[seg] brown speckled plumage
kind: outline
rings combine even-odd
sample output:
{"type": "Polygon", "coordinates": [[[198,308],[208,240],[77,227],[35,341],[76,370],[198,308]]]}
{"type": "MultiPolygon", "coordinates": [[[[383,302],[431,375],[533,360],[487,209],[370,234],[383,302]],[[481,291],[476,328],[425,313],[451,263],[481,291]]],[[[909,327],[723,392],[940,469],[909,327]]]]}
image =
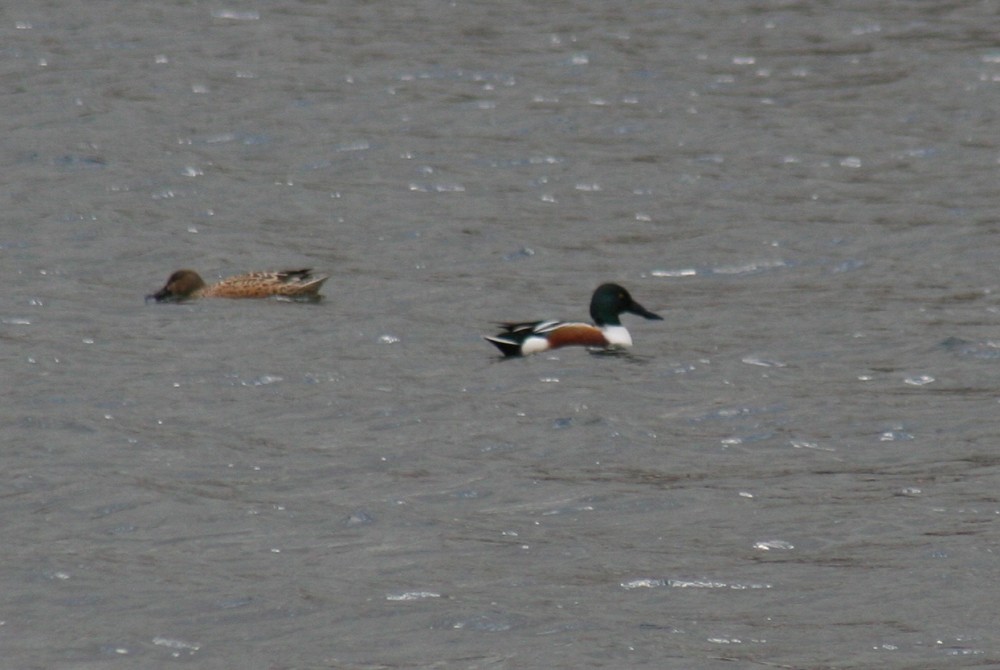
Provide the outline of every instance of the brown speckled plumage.
{"type": "Polygon", "coordinates": [[[159,302],[168,302],[207,297],[230,298],[263,298],[277,296],[300,298],[319,298],[318,291],[327,279],[327,275],[312,276],[311,269],[266,272],[253,272],[227,278],[208,286],[196,271],[186,269],[178,270],[171,275],[166,284],[159,292],[146,297],[159,302]]]}

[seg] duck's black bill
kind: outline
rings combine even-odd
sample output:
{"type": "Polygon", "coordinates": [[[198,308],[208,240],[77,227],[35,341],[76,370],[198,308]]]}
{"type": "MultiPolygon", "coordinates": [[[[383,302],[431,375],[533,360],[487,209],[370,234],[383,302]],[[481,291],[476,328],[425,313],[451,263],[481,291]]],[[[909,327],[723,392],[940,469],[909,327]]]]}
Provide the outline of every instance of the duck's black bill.
{"type": "Polygon", "coordinates": [[[663,317],[651,312],[633,300],[628,309],[629,312],[643,317],[649,320],[663,320],[663,317]]]}
{"type": "Polygon", "coordinates": [[[159,292],[145,296],[145,303],[155,302],[159,303],[176,301],[175,300],[172,295],[165,289],[159,290],[159,292]]]}

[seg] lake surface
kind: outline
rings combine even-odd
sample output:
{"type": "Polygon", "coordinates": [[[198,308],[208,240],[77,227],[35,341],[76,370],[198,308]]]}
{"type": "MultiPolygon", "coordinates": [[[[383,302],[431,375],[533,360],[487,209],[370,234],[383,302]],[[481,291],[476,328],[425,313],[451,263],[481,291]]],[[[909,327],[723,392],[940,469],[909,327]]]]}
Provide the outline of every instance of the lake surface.
{"type": "Polygon", "coordinates": [[[441,2],[113,3],[75,0],[16,4],[0,13],[3,95],[0,345],[3,354],[0,639],[5,668],[197,667],[202,668],[968,668],[1000,664],[995,589],[1000,573],[1000,302],[997,297],[1000,52],[994,3],[441,2]],[[499,320],[585,319],[591,291],[603,281],[619,282],[665,322],[623,317],[636,344],[628,355],[595,355],[577,348],[506,361],[483,339],[499,320]],[[143,302],[182,266],[214,279],[249,270],[312,267],[331,276],[320,303],[208,300],[173,306],[143,302]]]}

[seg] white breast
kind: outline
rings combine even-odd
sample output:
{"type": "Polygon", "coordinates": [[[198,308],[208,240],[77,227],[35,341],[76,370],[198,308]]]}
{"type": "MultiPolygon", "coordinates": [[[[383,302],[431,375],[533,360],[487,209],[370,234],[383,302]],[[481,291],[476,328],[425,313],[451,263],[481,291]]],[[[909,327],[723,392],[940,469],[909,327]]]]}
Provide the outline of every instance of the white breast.
{"type": "Polygon", "coordinates": [[[628,330],[623,326],[606,326],[601,329],[610,346],[615,347],[632,347],[632,339],[628,330]]]}

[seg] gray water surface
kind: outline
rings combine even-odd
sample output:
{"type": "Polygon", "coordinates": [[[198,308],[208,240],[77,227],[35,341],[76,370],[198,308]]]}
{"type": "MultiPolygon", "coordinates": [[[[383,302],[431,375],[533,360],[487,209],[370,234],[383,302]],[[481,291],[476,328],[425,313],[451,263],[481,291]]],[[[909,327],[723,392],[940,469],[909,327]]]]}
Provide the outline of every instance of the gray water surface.
{"type": "Polygon", "coordinates": [[[2,190],[0,348],[3,356],[0,647],[7,668],[197,667],[202,668],[991,668],[1000,662],[995,590],[1000,574],[1000,412],[997,277],[1000,50],[995,3],[733,3],[457,2],[115,3],[73,1],[18,3],[0,12],[2,190]],[[619,281],[664,322],[624,316],[637,346],[625,357],[569,349],[507,362],[482,338],[501,320],[586,317],[590,292],[603,281],[619,281]],[[332,275],[320,304],[220,300],[168,306],[143,303],[174,269],[191,266],[210,279],[250,270],[309,267],[332,275]]]}

